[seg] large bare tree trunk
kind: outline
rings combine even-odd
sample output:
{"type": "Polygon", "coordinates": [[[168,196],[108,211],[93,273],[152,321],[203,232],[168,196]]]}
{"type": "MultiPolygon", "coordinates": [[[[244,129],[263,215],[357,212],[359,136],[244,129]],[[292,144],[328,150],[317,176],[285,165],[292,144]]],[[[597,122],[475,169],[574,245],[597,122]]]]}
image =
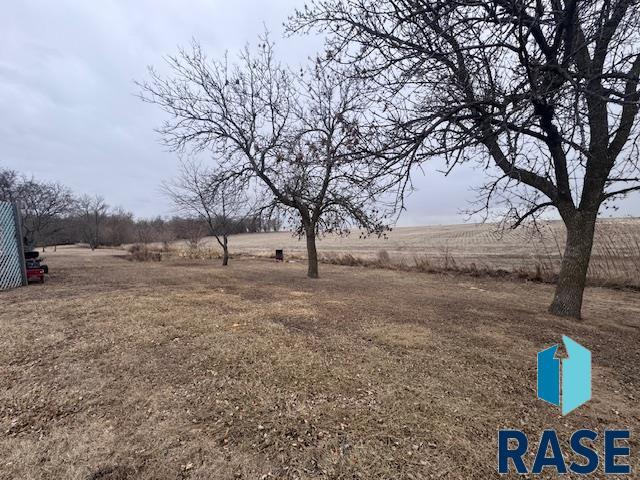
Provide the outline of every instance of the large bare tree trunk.
{"type": "Polygon", "coordinates": [[[228,244],[228,239],[226,235],[223,238],[223,260],[222,265],[227,267],[229,259],[228,244]]]}
{"type": "Polygon", "coordinates": [[[570,221],[565,221],[567,232],[566,244],[559,277],[553,301],[549,309],[551,314],[580,319],[584,290],[586,283],[587,274],[593,243],[596,219],[597,213],[585,212],[577,212],[570,221]]]}
{"type": "Polygon", "coordinates": [[[318,259],[316,245],[316,236],[314,227],[305,227],[305,232],[307,248],[308,258],[308,274],[307,274],[309,278],[319,278],[318,269],[318,259]]]}

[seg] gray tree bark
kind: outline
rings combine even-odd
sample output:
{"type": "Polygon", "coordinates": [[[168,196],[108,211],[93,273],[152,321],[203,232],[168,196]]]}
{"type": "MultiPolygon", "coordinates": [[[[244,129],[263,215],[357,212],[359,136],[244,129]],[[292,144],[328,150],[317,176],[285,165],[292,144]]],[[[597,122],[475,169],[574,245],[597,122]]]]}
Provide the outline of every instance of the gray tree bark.
{"type": "Polygon", "coordinates": [[[308,259],[308,271],[307,276],[310,278],[319,278],[318,267],[318,259],[316,245],[316,236],[315,229],[312,225],[305,228],[305,234],[307,247],[308,259]]]}
{"type": "Polygon", "coordinates": [[[222,265],[227,267],[229,259],[228,243],[228,239],[226,235],[224,235],[223,240],[223,258],[222,265]]]}
{"type": "Polygon", "coordinates": [[[555,315],[580,319],[588,268],[593,244],[597,212],[576,212],[570,220],[565,220],[567,232],[566,244],[558,281],[553,301],[548,311],[555,315]]]}

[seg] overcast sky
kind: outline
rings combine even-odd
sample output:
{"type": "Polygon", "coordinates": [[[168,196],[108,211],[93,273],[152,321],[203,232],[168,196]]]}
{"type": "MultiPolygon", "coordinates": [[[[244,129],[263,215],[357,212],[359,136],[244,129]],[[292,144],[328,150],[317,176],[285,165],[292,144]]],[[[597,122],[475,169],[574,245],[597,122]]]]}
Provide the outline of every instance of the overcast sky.
{"type": "MultiPolygon", "coordinates": [[[[59,181],[78,193],[101,194],[111,206],[122,206],[139,217],[172,214],[171,207],[158,188],[162,180],[170,179],[176,170],[176,156],[162,148],[154,128],[160,125],[163,115],[156,107],[143,103],[135,96],[137,89],[133,81],[145,79],[147,65],[161,66],[163,55],[175,53],[178,45],[188,45],[192,38],[198,38],[210,56],[222,56],[225,51],[236,52],[248,42],[253,43],[265,26],[271,31],[281,57],[293,66],[300,65],[322,45],[321,38],[298,37],[281,40],[282,23],[300,2],[295,0],[192,0],[188,1],[150,0],[103,0],[96,2],[83,0],[4,1],[0,27],[0,165],[46,180],[59,181]]],[[[409,200],[408,209],[401,218],[400,224],[457,223],[467,218],[461,213],[475,197],[472,188],[480,183],[483,174],[467,168],[456,171],[445,181],[433,165],[414,181],[418,190],[409,200]]],[[[640,194],[623,202],[620,214],[640,215],[640,194]]]]}

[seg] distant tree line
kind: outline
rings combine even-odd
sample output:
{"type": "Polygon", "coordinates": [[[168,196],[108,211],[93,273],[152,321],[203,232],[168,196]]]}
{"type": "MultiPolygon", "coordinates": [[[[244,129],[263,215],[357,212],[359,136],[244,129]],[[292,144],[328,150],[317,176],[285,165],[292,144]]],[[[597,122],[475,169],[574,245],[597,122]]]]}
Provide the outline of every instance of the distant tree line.
{"type": "Polygon", "coordinates": [[[93,249],[103,246],[119,246],[124,244],[160,242],[165,244],[177,240],[185,240],[190,244],[197,244],[199,240],[221,229],[231,234],[277,231],[282,227],[279,218],[268,218],[259,214],[246,214],[239,218],[213,216],[208,220],[194,216],[175,216],[168,218],[136,219],[133,214],[120,207],[110,207],[102,196],[76,195],[67,187],[57,182],[46,182],[22,175],[12,169],[0,168],[0,201],[17,202],[22,212],[23,236],[26,247],[31,248],[82,243],[93,249]]]}

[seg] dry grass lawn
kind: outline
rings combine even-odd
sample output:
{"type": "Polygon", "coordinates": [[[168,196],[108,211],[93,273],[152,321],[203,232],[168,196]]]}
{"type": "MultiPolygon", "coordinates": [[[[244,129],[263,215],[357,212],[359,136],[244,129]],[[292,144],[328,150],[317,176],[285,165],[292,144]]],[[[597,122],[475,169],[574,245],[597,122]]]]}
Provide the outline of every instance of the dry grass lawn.
{"type": "Polygon", "coordinates": [[[321,280],[308,280],[302,263],[276,264],[267,260],[238,259],[225,269],[216,262],[175,260],[161,263],[135,263],[119,257],[120,252],[61,249],[47,256],[51,271],[48,283],[0,293],[0,477],[4,479],[357,479],[496,478],[497,430],[507,427],[525,430],[534,442],[544,428],[558,429],[566,447],[569,433],[580,428],[631,428],[632,466],[640,470],[638,434],[640,430],[640,295],[636,292],[592,288],[587,291],[583,323],[555,318],[544,313],[552,295],[552,286],[488,279],[321,265],[321,280]],[[535,399],[536,352],[559,341],[565,333],[593,351],[593,400],[563,419],[557,409],[535,399]]]}

